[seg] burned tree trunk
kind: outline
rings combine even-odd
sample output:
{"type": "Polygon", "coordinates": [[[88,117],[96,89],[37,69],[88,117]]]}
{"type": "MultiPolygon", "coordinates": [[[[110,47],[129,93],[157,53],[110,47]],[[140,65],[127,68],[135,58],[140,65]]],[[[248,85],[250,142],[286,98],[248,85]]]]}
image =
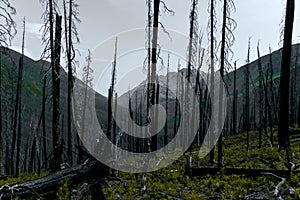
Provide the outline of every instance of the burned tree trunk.
{"type": "Polygon", "coordinates": [[[54,54],[55,58],[54,60],[54,64],[52,67],[52,82],[53,114],[52,130],[53,134],[53,159],[51,165],[53,171],[54,169],[54,171],[59,169],[62,162],[62,151],[60,141],[60,128],[59,124],[60,112],[59,102],[60,90],[60,65],[61,43],[61,31],[62,31],[61,27],[62,17],[57,14],[56,17],[55,41],[54,50],[54,54]]]}
{"type": "Polygon", "coordinates": [[[233,96],[233,103],[232,118],[233,134],[234,135],[238,134],[237,133],[236,129],[237,127],[237,118],[236,113],[237,115],[236,111],[237,103],[237,98],[236,83],[236,64],[235,62],[234,75],[234,81],[233,96]]]}
{"type": "Polygon", "coordinates": [[[65,169],[55,172],[44,177],[33,180],[13,184],[9,185],[5,185],[0,188],[1,199],[6,200],[12,199],[17,197],[21,199],[30,198],[32,197],[39,198],[50,193],[55,193],[60,185],[62,181],[68,179],[73,186],[79,183],[84,181],[88,182],[97,181],[102,185],[107,185],[101,177],[106,176],[107,170],[103,170],[104,168],[102,164],[93,160],[88,163],[65,169]]]}
{"type": "Polygon", "coordinates": [[[247,65],[246,65],[244,74],[245,78],[245,83],[246,87],[245,92],[244,112],[244,125],[246,133],[247,140],[246,145],[246,150],[249,151],[249,123],[250,117],[249,119],[250,111],[250,101],[249,94],[250,96],[249,85],[249,78],[250,74],[249,72],[250,54],[250,50],[251,38],[249,38],[248,45],[248,50],[247,59],[246,61],[247,65]]]}
{"type": "MultiPolygon", "coordinates": [[[[225,80],[224,79],[225,58],[226,33],[227,9],[227,0],[224,0],[223,11],[222,33],[221,48],[221,53],[220,60],[221,58],[220,74],[220,85],[221,87],[221,81],[225,80]]],[[[218,110],[219,108],[218,125],[218,129],[221,130],[221,127],[224,125],[222,124],[221,124],[223,116],[222,117],[223,104],[222,100],[223,98],[223,94],[224,92],[222,87],[219,88],[219,105],[218,110]]],[[[218,168],[221,168],[223,165],[223,149],[222,145],[223,137],[223,130],[222,132],[219,139],[218,140],[218,168]]]]}
{"type": "MultiPolygon", "coordinates": [[[[158,84],[155,84],[156,80],[156,76],[157,58],[158,36],[159,15],[160,0],[154,0],[153,11],[154,11],[153,16],[153,33],[152,44],[151,51],[152,49],[151,56],[151,73],[150,77],[151,81],[150,86],[150,104],[149,108],[153,105],[155,105],[156,95],[155,86],[158,84]]],[[[152,136],[151,139],[150,147],[151,151],[156,151],[157,149],[157,142],[156,125],[154,122],[152,127],[151,125],[149,132],[150,130],[152,136]]]]}
{"type": "Polygon", "coordinates": [[[284,36],[282,55],[281,71],[280,82],[280,102],[279,121],[278,140],[280,149],[283,148],[287,150],[289,146],[289,87],[290,75],[291,53],[292,38],[294,18],[295,2],[294,0],[287,0],[285,21],[284,36]]]}
{"type": "MultiPolygon", "coordinates": [[[[169,67],[170,63],[170,54],[168,54],[168,58],[167,73],[166,91],[166,96],[165,94],[166,101],[165,99],[166,104],[165,105],[165,110],[168,118],[168,112],[169,96],[168,98],[169,94],[169,69],[170,65],[169,67]]],[[[164,146],[167,146],[168,142],[168,125],[166,122],[164,129],[164,146]]]]}
{"type": "Polygon", "coordinates": [[[46,71],[43,78],[43,87],[42,104],[42,123],[43,141],[43,156],[44,166],[46,170],[48,167],[47,147],[47,143],[46,126],[46,112],[45,114],[46,108],[46,88],[47,78],[46,71]]]}
{"type": "Polygon", "coordinates": [[[23,30],[22,49],[22,53],[21,57],[19,61],[19,76],[20,76],[18,81],[20,81],[19,92],[19,99],[16,100],[19,101],[18,116],[18,127],[17,140],[17,144],[16,161],[16,166],[15,175],[18,176],[19,176],[20,168],[19,170],[20,158],[21,139],[22,118],[21,120],[22,112],[22,88],[23,76],[24,58],[24,53],[25,27],[25,20],[24,18],[23,25],[23,30]]]}

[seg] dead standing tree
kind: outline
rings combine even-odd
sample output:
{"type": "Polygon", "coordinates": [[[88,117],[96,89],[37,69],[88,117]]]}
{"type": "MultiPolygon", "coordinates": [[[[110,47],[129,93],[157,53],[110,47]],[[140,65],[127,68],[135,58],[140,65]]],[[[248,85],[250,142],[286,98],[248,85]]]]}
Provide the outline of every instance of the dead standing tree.
{"type": "MultiPolygon", "coordinates": [[[[150,140],[150,151],[154,151],[157,150],[157,143],[156,124],[154,115],[149,112],[151,106],[155,105],[156,95],[156,89],[157,85],[156,81],[157,71],[157,62],[159,57],[160,59],[159,52],[158,35],[158,31],[159,25],[165,30],[162,24],[159,20],[160,9],[167,13],[174,14],[174,11],[170,10],[163,1],[159,0],[153,0],[153,2],[147,0],[148,12],[148,26],[151,26],[152,26],[152,38],[151,38],[150,32],[148,32],[148,43],[147,41],[148,49],[148,53],[147,57],[148,61],[148,85],[147,90],[148,88],[147,97],[148,95],[147,104],[148,124],[150,119],[150,115],[154,117],[152,125],[154,125],[149,127],[150,135],[154,135],[150,140]],[[153,8],[153,16],[151,12],[153,8]],[[152,8],[151,3],[154,3],[152,8]]],[[[146,30],[151,31],[149,27],[146,30]]]]}
{"type": "MultiPolygon", "coordinates": [[[[0,13],[0,18],[1,22],[0,27],[0,48],[5,47],[7,47],[16,34],[16,24],[12,17],[16,14],[16,9],[10,4],[8,0],[1,0],[0,13]]],[[[3,48],[0,51],[0,173],[2,173],[2,159],[3,155],[2,154],[3,150],[2,141],[2,131],[3,127],[2,120],[2,71],[1,73],[2,65],[2,53],[3,48]]]]}
{"type": "Polygon", "coordinates": [[[51,167],[52,170],[58,170],[62,161],[62,156],[61,158],[62,151],[60,141],[60,128],[59,124],[60,112],[59,104],[60,88],[60,66],[61,46],[61,42],[62,30],[61,25],[62,17],[57,14],[57,4],[56,0],[40,0],[45,8],[45,12],[43,13],[42,18],[44,20],[43,33],[43,43],[45,44],[45,48],[42,54],[42,57],[48,59],[50,58],[50,66],[52,73],[52,94],[53,108],[52,113],[53,111],[52,118],[52,139],[53,153],[51,167]]]}
{"type": "Polygon", "coordinates": [[[233,99],[232,116],[232,125],[233,135],[236,135],[237,133],[237,97],[238,91],[236,89],[236,62],[234,64],[234,75],[233,92],[233,99]]]}
{"type": "MultiPolygon", "coordinates": [[[[86,64],[83,68],[83,75],[82,79],[84,84],[84,95],[82,107],[83,108],[83,112],[81,122],[81,140],[80,139],[78,135],[77,136],[77,140],[78,146],[82,146],[82,140],[84,140],[85,126],[85,120],[86,110],[88,105],[87,104],[89,101],[88,97],[89,87],[92,87],[93,75],[93,70],[91,66],[92,60],[91,53],[89,49],[88,51],[88,56],[84,59],[86,60],[86,64]]],[[[79,165],[81,163],[83,163],[83,156],[82,151],[79,151],[78,161],[79,165]]]]}
{"type": "Polygon", "coordinates": [[[279,145],[279,149],[285,149],[287,153],[287,161],[290,162],[289,151],[289,87],[290,75],[291,53],[292,38],[294,18],[295,2],[294,0],[287,0],[285,22],[284,35],[281,66],[280,87],[280,99],[279,122],[278,139],[279,145]]]}
{"type": "Polygon", "coordinates": [[[62,30],[61,25],[62,21],[62,17],[57,14],[56,15],[56,20],[55,37],[54,54],[55,56],[54,65],[52,69],[52,86],[53,108],[53,126],[52,124],[53,132],[53,161],[52,166],[53,164],[53,170],[57,170],[60,169],[60,165],[62,162],[62,149],[60,141],[60,128],[59,124],[60,114],[60,108],[59,104],[60,100],[60,65],[61,43],[61,36],[62,30]]]}
{"type": "MultiPolygon", "coordinates": [[[[215,9],[216,1],[214,0],[210,0],[209,3],[208,10],[209,8],[209,17],[208,28],[209,38],[208,36],[209,41],[210,49],[209,47],[210,61],[210,85],[211,101],[212,102],[214,103],[214,91],[215,86],[214,82],[215,76],[214,78],[215,72],[216,52],[216,39],[215,35],[217,30],[216,25],[217,21],[216,20],[216,13],[215,9]]],[[[213,163],[214,161],[214,152],[215,148],[213,148],[210,153],[210,163],[213,163]]],[[[215,115],[214,114],[214,108],[215,107],[211,106],[211,116],[215,115]]],[[[214,139],[213,137],[211,141],[214,141],[215,137],[214,139]]]]}
{"type": "MultiPolygon", "coordinates": [[[[116,73],[117,55],[117,48],[118,38],[116,38],[115,41],[115,47],[114,60],[112,64],[111,84],[111,85],[108,90],[108,103],[107,128],[106,134],[107,138],[113,142],[115,139],[116,135],[115,134],[114,136],[115,132],[113,132],[113,123],[114,125],[113,115],[112,111],[114,94],[115,90],[116,77],[116,73]]],[[[111,156],[113,156],[112,154],[111,156]]]]}
{"type": "MultiPolygon", "coordinates": [[[[222,100],[223,98],[224,92],[221,85],[223,84],[220,82],[224,80],[224,72],[225,72],[230,69],[230,62],[233,53],[231,49],[230,49],[235,39],[233,32],[236,27],[236,23],[230,16],[231,13],[235,11],[235,6],[233,0],[224,0],[223,8],[223,12],[222,33],[221,39],[220,72],[220,77],[219,100],[219,107],[218,126],[218,130],[222,130],[223,123],[222,125],[221,123],[223,120],[224,115],[223,117],[222,113],[223,109],[223,104],[222,100]]],[[[219,168],[223,166],[223,159],[224,159],[222,147],[223,133],[221,133],[221,135],[218,141],[218,168],[219,168]]]]}
{"type": "Polygon", "coordinates": [[[246,86],[245,93],[244,110],[244,127],[246,132],[247,138],[246,146],[246,150],[249,151],[249,134],[250,124],[249,120],[250,106],[250,99],[249,94],[250,96],[249,83],[249,78],[250,74],[249,70],[250,56],[251,36],[248,41],[248,51],[247,55],[246,64],[244,71],[245,84],[246,86]]]}
{"type": "Polygon", "coordinates": [[[67,127],[68,147],[67,154],[69,163],[72,165],[73,161],[72,150],[73,145],[72,142],[73,141],[72,134],[72,125],[71,127],[72,121],[72,115],[71,111],[72,107],[72,99],[74,80],[74,76],[75,70],[77,63],[75,59],[76,55],[76,49],[74,48],[74,44],[79,43],[78,31],[76,26],[76,22],[79,23],[80,19],[78,18],[79,14],[79,5],[74,2],[74,0],[69,0],[68,4],[69,4],[68,16],[67,13],[67,2],[63,1],[64,7],[64,16],[65,30],[66,54],[68,75],[68,84],[67,107],[67,127]]]}
{"type": "Polygon", "coordinates": [[[18,120],[17,137],[17,145],[16,158],[15,175],[18,176],[19,176],[20,170],[20,157],[21,141],[22,133],[21,135],[22,129],[22,97],[23,75],[24,61],[25,35],[25,18],[24,16],[23,26],[22,45],[22,53],[21,57],[19,61],[19,69],[18,80],[18,84],[17,88],[20,89],[16,92],[19,93],[19,99],[16,99],[16,101],[20,101],[17,103],[19,104],[18,111],[18,117],[17,122],[18,120]]]}
{"type": "MultiPolygon", "coordinates": [[[[155,105],[156,94],[155,93],[156,83],[155,85],[156,79],[157,56],[158,38],[159,14],[160,4],[160,0],[154,0],[153,3],[153,31],[152,36],[151,53],[150,82],[150,93],[149,91],[150,97],[150,104],[149,109],[153,105],[155,105]]],[[[155,135],[151,138],[150,147],[151,151],[156,151],[157,149],[157,140],[155,119],[153,119],[154,123],[153,122],[154,125],[150,127],[150,131],[149,129],[151,135],[155,135]]]]}
{"type": "Polygon", "coordinates": [[[189,92],[190,88],[191,78],[192,68],[194,69],[196,65],[197,60],[198,44],[198,20],[197,22],[198,16],[198,0],[192,0],[192,5],[189,18],[190,19],[189,40],[188,48],[187,53],[187,79],[185,87],[184,96],[184,110],[183,114],[184,124],[184,130],[187,131],[182,142],[183,142],[183,146],[186,146],[187,144],[188,139],[189,135],[188,130],[193,130],[189,127],[191,127],[190,120],[190,112],[192,111],[191,107],[192,107],[190,100],[189,92]]]}

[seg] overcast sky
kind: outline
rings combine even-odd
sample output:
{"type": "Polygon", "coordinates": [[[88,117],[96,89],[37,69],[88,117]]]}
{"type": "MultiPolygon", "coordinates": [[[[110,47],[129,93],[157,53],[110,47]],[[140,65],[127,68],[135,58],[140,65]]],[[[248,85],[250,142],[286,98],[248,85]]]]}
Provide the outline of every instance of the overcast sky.
{"type": "MultiPolygon", "coordinates": [[[[77,47],[82,54],[80,61],[87,55],[87,49],[95,50],[96,46],[108,38],[121,32],[136,28],[141,28],[145,27],[147,14],[145,0],[75,0],[80,6],[80,19],[83,21],[78,25],[81,42],[77,47]]],[[[278,49],[280,24],[284,10],[284,0],[240,0],[235,2],[236,12],[232,16],[237,22],[238,26],[234,33],[236,38],[233,48],[234,54],[233,60],[239,60],[238,65],[240,66],[244,64],[246,59],[248,38],[252,36],[252,45],[251,60],[256,59],[256,45],[260,39],[261,55],[267,54],[269,50],[269,44],[273,50],[278,49]]],[[[17,36],[12,43],[14,49],[20,50],[21,38],[20,39],[22,25],[21,21],[24,16],[26,17],[26,54],[34,59],[39,59],[42,49],[41,34],[39,30],[42,24],[41,17],[43,9],[38,0],[10,0],[17,10],[17,14],[16,19],[19,31],[17,36]]],[[[166,14],[162,14],[161,21],[166,28],[172,29],[187,36],[189,25],[189,12],[191,4],[191,0],[164,0],[170,9],[175,10],[175,16],[170,16],[166,14]]],[[[203,47],[207,47],[206,34],[206,30],[208,17],[207,8],[208,3],[207,0],[199,0],[199,25],[204,33],[204,40],[203,47]]],[[[294,32],[294,43],[299,42],[300,30],[300,15],[299,13],[300,7],[296,1],[294,32]]],[[[218,35],[220,35],[221,26],[219,22],[218,27],[218,35]]],[[[217,13],[221,13],[221,8],[217,8],[217,13]]],[[[216,0],[219,5],[221,1],[216,0]]],[[[59,0],[60,5],[63,0],[59,0]]],[[[221,22],[220,17],[217,21],[221,22]]]]}

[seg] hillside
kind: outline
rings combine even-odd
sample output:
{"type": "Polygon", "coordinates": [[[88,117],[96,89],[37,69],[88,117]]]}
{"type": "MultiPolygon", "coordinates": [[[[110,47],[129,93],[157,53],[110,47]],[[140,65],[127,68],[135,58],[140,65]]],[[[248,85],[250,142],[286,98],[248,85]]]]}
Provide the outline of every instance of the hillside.
{"type": "MultiPolygon", "coordinates": [[[[42,128],[36,129],[41,116],[42,108],[43,77],[45,73],[47,74],[46,97],[46,122],[47,146],[51,147],[52,143],[52,110],[51,106],[52,102],[51,98],[51,70],[49,71],[50,62],[41,60],[35,61],[25,55],[24,60],[23,85],[22,98],[22,124],[21,157],[29,157],[32,153],[32,148],[35,135],[40,146],[37,148],[42,148],[42,128]]],[[[18,65],[21,54],[13,50],[1,48],[1,59],[2,63],[1,68],[1,88],[2,106],[3,140],[4,145],[11,145],[12,125],[12,117],[15,104],[17,79],[18,73],[18,65]]],[[[60,83],[60,111],[62,140],[66,141],[66,128],[67,112],[66,108],[67,92],[67,74],[63,67],[61,68],[60,83]]],[[[96,105],[100,104],[102,106],[97,106],[97,112],[101,113],[102,120],[105,121],[107,110],[107,99],[103,96],[97,93],[96,96],[96,105]]],[[[73,124],[72,126],[73,140],[73,144],[77,144],[77,133],[73,124]]],[[[32,166],[25,164],[21,169],[25,169],[32,166]]],[[[51,155],[51,148],[49,148],[46,154],[51,155]]],[[[5,148],[2,155],[6,155],[6,150],[5,148]]]]}

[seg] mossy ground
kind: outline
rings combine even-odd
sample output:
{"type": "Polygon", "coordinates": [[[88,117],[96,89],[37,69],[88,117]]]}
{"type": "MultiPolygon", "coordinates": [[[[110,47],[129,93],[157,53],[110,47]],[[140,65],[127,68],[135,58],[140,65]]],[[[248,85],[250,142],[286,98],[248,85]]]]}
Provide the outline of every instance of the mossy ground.
{"type": "MultiPolygon", "coordinates": [[[[116,176],[107,177],[109,187],[103,188],[103,192],[107,199],[205,199],[246,199],[275,199],[274,194],[275,188],[282,179],[269,175],[263,175],[258,177],[254,177],[242,175],[226,175],[220,172],[215,175],[205,175],[197,177],[192,177],[185,175],[186,157],[192,155],[195,166],[200,167],[208,167],[208,157],[199,159],[198,154],[199,147],[194,146],[191,151],[193,153],[188,152],[172,164],[167,167],[151,173],[146,174],[146,182],[147,188],[146,192],[141,192],[141,174],[136,174],[121,172],[116,176]]],[[[276,137],[277,139],[277,133],[275,129],[274,136],[274,146],[271,147],[267,137],[263,136],[263,144],[261,148],[258,147],[258,131],[251,131],[249,134],[250,138],[249,151],[246,150],[246,134],[239,135],[228,137],[224,139],[224,168],[272,169],[286,169],[286,156],[285,151],[278,151],[276,137]]],[[[286,179],[280,190],[280,194],[283,199],[300,199],[300,174],[292,174],[290,178],[286,179]]],[[[73,196],[70,191],[72,190],[67,180],[64,180],[56,193],[57,199],[69,199],[73,196]]],[[[38,178],[37,174],[33,173],[31,174],[22,174],[17,178],[9,178],[6,180],[0,180],[0,187],[5,184],[15,183],[38,178]]],[[[291,143],[292,162],[299,166],[300,163],[300,141],[291,143]]],[[[40,176],[44,176],[47,172],[43,172],[40,176]]],[[[209,167],[216,167],[215,163],[209,167]]],[[[92,196],[86,196],[90,199],[92,196]]],[[[215,155],[218,154],[216,149],[215,155]]]]}
{"type": "MultiPolygon", "coordinates": [[[[275,199],[274,195],[274,191],[281,179],[271,175],[263,175],[258,177],[241,175],[226,175],[220,172],[216,175],[206,175],[199,177],[192,177],[185,175],[186,156],[191,155],[187,153],[170,166],[154,172],[146,174],[146,178],[147,192],[141,192],[141,174],[133,174],[120,172],[118,178],[112,177],[107,179],[110,187],[102,189],[105,195],[108,199],[246,199],[275,199]]],[[[278,151],[277,142],[277,132],[274,128],[274,144],[271,148],[269,138],[264,134],[262,138],[263,144],[259,149],[258,140],[258,131],[252,131],[249,133],[250,143],[248,152],[246,149],[246,134],[242,134],[225,138],[224,141],[224,168],[271,169],[277,170],[286,169],[286,155],[285,151],[278,151]]],[[[286,180],[281,188],[280,193],[283,199],[300,199],[300,174],[292,174],[290,178],[286,180]]],[[[292,163],[300,164],[300,141],[291,143],[292,163]]],[[[198,147],[195,147],[191,150],[194,163],[199,167],[208,166],[208,156],[200,160],[197,153],[198,147]]],[[[215,167],[215,164],[209,167],[215,167]]]]}

